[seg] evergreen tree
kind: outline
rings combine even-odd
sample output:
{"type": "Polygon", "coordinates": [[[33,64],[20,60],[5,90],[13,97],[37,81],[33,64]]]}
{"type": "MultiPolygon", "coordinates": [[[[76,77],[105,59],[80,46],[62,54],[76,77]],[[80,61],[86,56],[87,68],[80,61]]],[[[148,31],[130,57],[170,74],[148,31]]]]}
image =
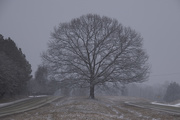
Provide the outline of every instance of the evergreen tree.
{"type": "Polygon", "coordinates": [[[166,93],[164,97],[164,100],[168,102],[172,102],[176,100],[180,99],[180,85],[178,83],[174,82],[172,84],[171,82],[167,89],[166,93]]]}
{"type": "Polygon", "coordinates": [[[5,94],[10,95],[14,95],[21,94],[25,91],[26,87],[27,81],[31,79],[31,66],[28,61],[27,61],[25,56],[22,52],[20,48],[18,48],[13,40],[10,39],[12,38],[4,39],[2,35],[0,35],[0,97],[3,97],[5,94]]]}
{"type": "Polygon", "coordinates": [[[46,66],[39,65],[37,70],[35,74],[35,78],[39,84],[43,85],[46,84],[47,81],[48,71],[46,66]]]}
{"type": "Polygon", "coordinates": [[[47,94],[48,88],[47,89],[48,75],[48,71],[46,66],[40,65],[39,64],[37,71],[35,73],[35,80],[39,87],[38,91],[35,93],[42,94],[47,94]]]}

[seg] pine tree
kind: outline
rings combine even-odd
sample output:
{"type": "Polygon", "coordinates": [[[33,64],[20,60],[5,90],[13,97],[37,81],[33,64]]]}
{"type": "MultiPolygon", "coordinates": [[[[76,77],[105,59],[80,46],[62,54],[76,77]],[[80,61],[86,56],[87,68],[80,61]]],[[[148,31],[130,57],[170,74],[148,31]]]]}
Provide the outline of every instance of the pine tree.
{"type": "Polygon", "coordinates": [[[13,40],[10,39],[12,38],[4,39],[2,35],[0,35],[0,97],[3,97],[5,94],[10,95],[14,95],[21,94],[25,91],[27,82],[31,77],[31,66],[28,61],[27,61],[25,56],[22,52],[21,49],[18,48],[13,40]]]}
{"type": "Polygon", "coordinates": [[[172,102],[176,100],[180,99],[180,85],[178,83],[174,82],[172,84],[171,82],[167,89],[166,93],[164,97],[164,100],[168,102],[172,102]]]}

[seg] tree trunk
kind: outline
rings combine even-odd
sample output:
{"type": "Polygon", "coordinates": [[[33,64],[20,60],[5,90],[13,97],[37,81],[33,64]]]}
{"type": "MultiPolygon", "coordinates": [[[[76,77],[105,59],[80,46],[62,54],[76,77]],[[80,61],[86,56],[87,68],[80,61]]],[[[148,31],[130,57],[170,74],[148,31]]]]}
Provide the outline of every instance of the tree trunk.
{"type": "Polygon", "coordinates": [[[90,85],[90,98],[92,99],[96,98],[94,96],[94,85],[90,85]]]}

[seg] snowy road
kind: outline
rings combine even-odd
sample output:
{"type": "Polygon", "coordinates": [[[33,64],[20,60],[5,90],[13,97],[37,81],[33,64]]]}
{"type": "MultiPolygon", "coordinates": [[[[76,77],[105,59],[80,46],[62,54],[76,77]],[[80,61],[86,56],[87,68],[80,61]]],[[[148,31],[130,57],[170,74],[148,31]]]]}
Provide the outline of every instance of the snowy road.
{"type": "Polygon", "coordinates": [[[168,113],[176,115],[180,115],[180,107],[177,107],[172,105],[170,106],[171,105],[159,104],[154,104],[146,102],[125,102],[125,104],[132,106],[143,108],[150,109],[154,110],[168,113]]]}
{"type": "Polygon", "coordinates": [[[0,108],[0,117],[1,117],[17,113],[19,113],[34,109],[35,109],[51,102],[58,99],[59,98],[61,97],[53,96],[43,96],[41,97],[33,97],[26,99],[21,100],[14,102],[9,103],[1,105],[0,108]]]}

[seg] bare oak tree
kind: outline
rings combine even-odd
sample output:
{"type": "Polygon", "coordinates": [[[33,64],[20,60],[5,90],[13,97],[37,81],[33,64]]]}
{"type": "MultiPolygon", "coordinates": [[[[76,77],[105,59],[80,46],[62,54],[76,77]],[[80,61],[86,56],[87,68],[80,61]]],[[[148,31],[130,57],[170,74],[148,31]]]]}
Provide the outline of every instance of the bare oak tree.
{"type": "Polygon", "coordinates": [[[146,53],[142,47],[142,42],[143,38],[136,32],[129,27],[125,27],[119,24],[117,20],[106,17],[102,17],[98,15],[88,14],[75,19],[68,23],[62,23],[57,27],[53,30],[55,31],[51,34],[53,39],[48,44],[48,51],[44,52],[42,56],[45,63],[49,65],[52,69],[52,74],[55,79],[59,79],[62,84],[65,85],[69,84],[74,85],[78,85],[82,87],[90,87],[90,98],[94,99],[94,89],[96,85],[100,85],[109,82],[115,83],[120,82],[126,83],[137,82],[142,82],[146,80],[148,76],[149,71],[149,67],[147,63],[148,57],[146,53]]]}

